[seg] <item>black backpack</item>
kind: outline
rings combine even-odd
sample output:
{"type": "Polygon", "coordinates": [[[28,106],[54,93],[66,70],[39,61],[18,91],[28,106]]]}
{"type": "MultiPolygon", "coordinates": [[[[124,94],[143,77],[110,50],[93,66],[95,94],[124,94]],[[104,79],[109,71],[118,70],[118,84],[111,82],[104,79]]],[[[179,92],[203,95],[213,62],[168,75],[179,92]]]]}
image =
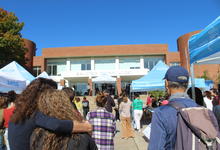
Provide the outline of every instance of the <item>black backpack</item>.
{"type": "Polygon", "coordinates": [[[177,111],[177,122],[178,120],[177,129],[177,134],[175,146],[175,150],[220,150],[220,134],[217,121],[213,112],[208,109],[204,107],[191,107],[185,108],[180,104],[176,102],[170,102],[168,105],[176,109],[177,111]]]}

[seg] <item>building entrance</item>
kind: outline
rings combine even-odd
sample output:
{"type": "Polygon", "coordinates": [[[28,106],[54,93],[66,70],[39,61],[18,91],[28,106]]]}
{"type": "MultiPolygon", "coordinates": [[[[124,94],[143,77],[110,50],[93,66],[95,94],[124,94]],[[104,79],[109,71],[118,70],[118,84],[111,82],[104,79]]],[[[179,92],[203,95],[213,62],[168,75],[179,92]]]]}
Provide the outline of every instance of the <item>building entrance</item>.
{"type": "Polygon", "coordinates": [[[116,92],[116,87],[115,83],[95,83],[95,93],[96,95],[99,94],[99,93],[105,91],[103,90],[108,90],[110,93],[110,95],[114,95],[118,92],[116,92]]]}

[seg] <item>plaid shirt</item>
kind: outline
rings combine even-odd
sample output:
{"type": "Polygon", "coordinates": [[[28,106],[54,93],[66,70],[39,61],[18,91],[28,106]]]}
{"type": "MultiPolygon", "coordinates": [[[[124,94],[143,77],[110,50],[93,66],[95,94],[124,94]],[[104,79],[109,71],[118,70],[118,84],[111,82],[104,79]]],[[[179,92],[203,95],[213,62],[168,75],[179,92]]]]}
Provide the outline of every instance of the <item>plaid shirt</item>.
{"type": "Polygon", "coordinates": [[[107,109],[104,108],[98,108],[96,111],[90,112],[87,114],[87,120],[93,125],[93,129],[92,138],[94,139],[97,146],[99,150],[114,150],[114,143],[113,139],[115,134],[116,128],[115,118],[113,114],[105,110],[107,109]]]}

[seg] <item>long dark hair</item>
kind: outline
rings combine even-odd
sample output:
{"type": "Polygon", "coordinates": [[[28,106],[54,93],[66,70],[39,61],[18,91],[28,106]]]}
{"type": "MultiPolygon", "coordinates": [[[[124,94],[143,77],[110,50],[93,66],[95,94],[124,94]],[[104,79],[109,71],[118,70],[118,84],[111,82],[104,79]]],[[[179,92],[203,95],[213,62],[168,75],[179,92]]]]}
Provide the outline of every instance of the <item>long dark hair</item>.
{"type": "MultiPolygon", "coordinates": [[[[83,118],[72,106],[69,100],[69,98],[67,94],[63,91],[59,91],[54,89],[47,89],[40,95],[38,103],[38,107],[40,111],[47,115],[51,117],[54,117],[63,120],[76,120],[80,122],[84,119],[83,118]]],[[[52,150],[67,149],[68,141],[69,143],[70,138],[73,138],[77,144],[79,140],[79,136],[77,134],[69,135],[60,135],[53,133],[41,128],[36,128],[32,134],[31,139],[31,148],[32,150],[36,150],[38,148],[42,150],[52,150]]]]}
{"type": "Polygon", "coordinates": [[[42,78],[38,78],[34,80],[27,86],[27,87],[17,98],[15,101],[15,109],[14,113],[11,118],[11,121],[15,123],[18,123],[23,121],[26,119],[30,118],[33,113],[37,110],[37,105],[38,99],[40,95],[44,90],[49,89],[56,89],[57,87],[57,83],[54,81],[50,79],[42,78]]]}
{"type": "MultiPolygon", "coordinates": [[[[199,88],[195,87],[195,100],[198,105],[203,106],[204,106],[204,101],[202,92],[199,88]]],[[[192,93],[192,88],[190,87],[187,92],[187,93],[191,99],[193,98],[192,93]]]]}

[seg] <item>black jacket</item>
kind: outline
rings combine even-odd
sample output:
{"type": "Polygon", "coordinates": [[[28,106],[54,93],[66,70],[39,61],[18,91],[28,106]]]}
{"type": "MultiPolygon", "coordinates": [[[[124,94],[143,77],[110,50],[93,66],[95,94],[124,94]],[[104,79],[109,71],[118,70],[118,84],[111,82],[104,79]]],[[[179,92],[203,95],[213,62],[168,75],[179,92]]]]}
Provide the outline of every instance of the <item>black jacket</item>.
{"type": "Polygon", "coordinates": [[[112,113],[112,107],[116,106],[115,105],[115,103],[113,99],[109,94],[107,97],[107,101],[105,107],[105,108],[107,111],[112,113]]]}

